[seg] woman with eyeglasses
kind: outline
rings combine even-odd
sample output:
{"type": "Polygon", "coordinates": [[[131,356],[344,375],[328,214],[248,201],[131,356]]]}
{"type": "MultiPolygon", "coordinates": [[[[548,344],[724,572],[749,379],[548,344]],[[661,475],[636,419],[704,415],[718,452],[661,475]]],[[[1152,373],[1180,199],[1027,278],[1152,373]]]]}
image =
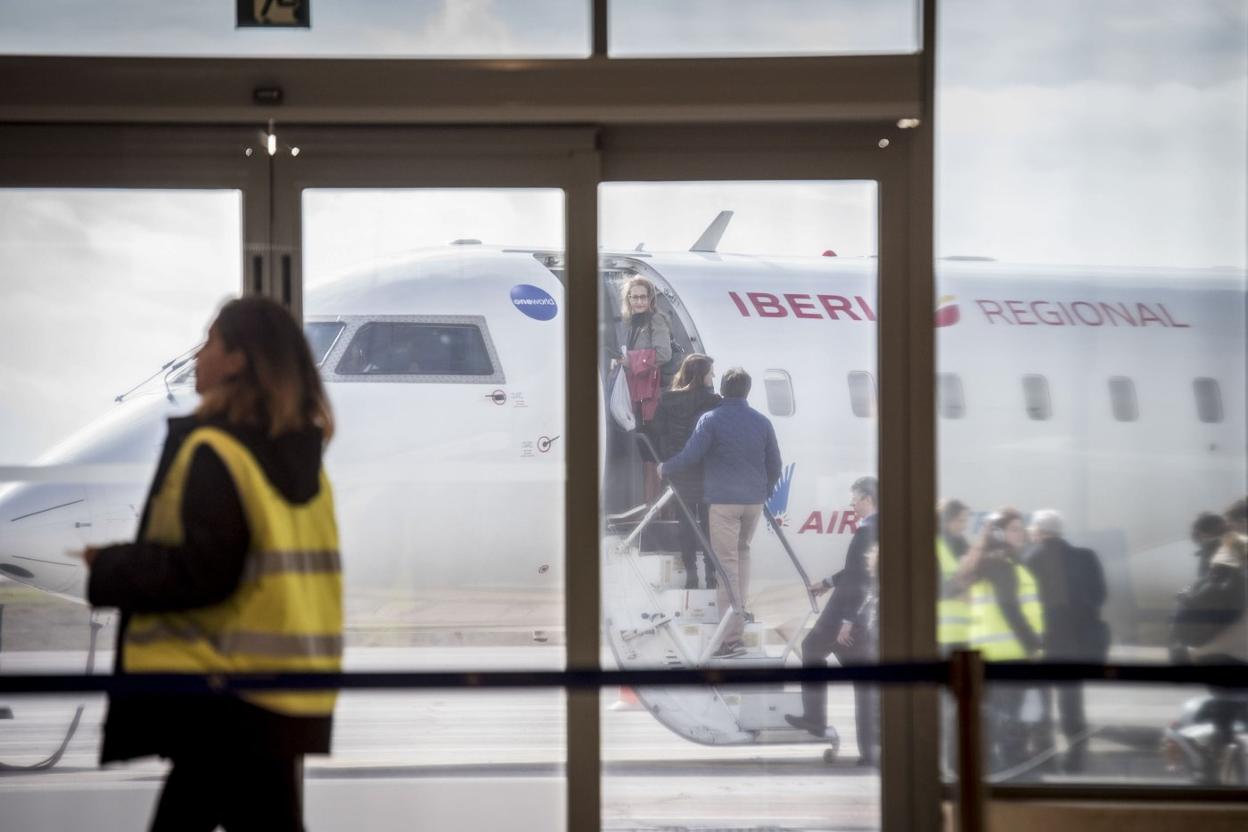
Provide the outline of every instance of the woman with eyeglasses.
{"type": "MultiPolygon", "coordinates": [[[[634,276],[624,283],[622,289],[622,317],[628,324],[628,334],[622,362],[626,373],[638,431],[650,435],[649,428],[658,407],[662,383],[662,369],[672,358],[672,339],[670,323],[667,318],[657,307],[657,292],[653,283],[644,277],[634,276]]],[[[643,444],[641,449],[644,477],[644,499],[648,504],[658,497],[660,485],[657,470],[657,461],[643,444]]]]}

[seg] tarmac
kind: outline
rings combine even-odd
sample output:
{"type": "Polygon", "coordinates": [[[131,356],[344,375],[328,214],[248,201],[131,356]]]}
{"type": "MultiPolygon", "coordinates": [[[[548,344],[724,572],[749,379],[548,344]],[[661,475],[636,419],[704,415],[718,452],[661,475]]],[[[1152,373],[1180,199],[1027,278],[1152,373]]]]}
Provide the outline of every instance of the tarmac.
{"type": "MultiPolygon", "coordinates": [[[[562,690],[519,690],[503,692],[431,691],[418,693],[355,691],[342,694],[336,714],[333,755],[307,759],[305,805],[309,830],[564,830],[566,713],[562,690]]],[[[879,828],[880,784],[876,770],[858,767],[851,692],[847,686],[830,687],[829,718],[842,735],[841,757],[825,764],[818,745],[704,747],[674,736],[643,709],[616,708],[618,690],[602,691],[602,827],[611,830],[869,830],[879,828]]],[[[145,829],[166,768],[156,759],[100,768],[97,760],[104,701],[101,696],[76,699],[44,696],[7,698],[15,719],[0,721],[0,763],[29,765],[48,756],[59,744],[79,705],[84,708],[81,724],[59,764],[50,771],[0,773],[0,830],[145,829]]],[[[489,632],[460,622],[439,634],[432,628],[411,628],[404,645],[402,633],[352,632],[348,639],[348,670],[481,669],[553,669],[564,663],[557,631],[545,642],[536,642],[522,612],[509,618],[491,646],[489,632]]],[[[1120,783],[1177,783],[1179,776],[1166,771],[1156,744],[1161,728],[1177,716],[1183,700],[1202,691],[1168,688],[1089,686],[1089,719],[1097,731],[1091,742],[1089,781],[1120,783]]],[[[86,662],[87,609],[10,585],[0,585],[0,601],[6,603],[0,672],[81,672],[86,662]]],[[[97,673],[111,669],[112,634],[105,628],[96,659],[97,673]]]]}

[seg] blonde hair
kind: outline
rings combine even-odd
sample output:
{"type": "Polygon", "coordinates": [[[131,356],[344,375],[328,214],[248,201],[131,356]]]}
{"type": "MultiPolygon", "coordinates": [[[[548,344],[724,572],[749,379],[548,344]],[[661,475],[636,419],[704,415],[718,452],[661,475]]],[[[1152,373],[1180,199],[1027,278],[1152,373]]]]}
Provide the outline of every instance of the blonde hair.
{"type": "Polygon", "coordinates": [[[653,283],[647,278],[640,276],[633,276],[624,282],[621,295],[622,301],[621,314],[626,321],[633,316],[628,297],[632,288],[640,285],[646,289],[649,299],[648,312],[653,313],[657,312],[657,290],[653,283]]]}
{"type": "Polygon", "coordinates": [[[230,301],[223,307],[212,325],[228,351],[242,351],[246,358],[244,369],[212,389],[205,391],[196,415],[202,418],[220,418],[233,425],[261,430],[271,437],[315,427],[321,430],[326,442],[333,436],[334,424],[331,408],[305,336],[291,314],[279,304],[267,298],[252,296],[230,301]]]}

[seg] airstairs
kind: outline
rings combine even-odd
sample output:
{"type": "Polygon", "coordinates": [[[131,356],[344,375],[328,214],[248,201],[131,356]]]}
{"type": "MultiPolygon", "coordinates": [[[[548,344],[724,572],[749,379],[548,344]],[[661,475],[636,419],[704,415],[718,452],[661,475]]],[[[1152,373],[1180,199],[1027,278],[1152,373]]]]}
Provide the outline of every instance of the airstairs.
{"type": "MultiPolygon", "coordinates": [[[[683,516],[690,517],[689,508],[670,484],[656,502],[608,517],[602,551],[603,612],[606,636],[618,666],[623,669],[689,668],[800,665],[798,643],[818,608],[812,595],[806,590],[809,606],[788,638],[776,638],[775,622],[758,620],[746,609],[745,654],[731,658],[713,657],[721,643],[728,618],[718,610],[715,589],[685,589],[686,572],[674,542],[676,521],[661,519],[667,505],[683,516]]],[[[801,713],[800,688],[796,685],[647,688],[637,691],[638,699],[656,719],[681,737],[706,745],[825,743],[824,759],[833,760],[839,747],[839,735],[831,725],[822,739],[787,724],[784,715],[801,713]]],[[[804,589],[810,582],[774,517],[764,509],[767,523],[780,540],[804,589]]],[[[708,568],[716,571],[722,586],[728,584],[705,536],[698,532],[708,568]]],[[[729,611],[745,601],[729,590],[729,611]]]]}

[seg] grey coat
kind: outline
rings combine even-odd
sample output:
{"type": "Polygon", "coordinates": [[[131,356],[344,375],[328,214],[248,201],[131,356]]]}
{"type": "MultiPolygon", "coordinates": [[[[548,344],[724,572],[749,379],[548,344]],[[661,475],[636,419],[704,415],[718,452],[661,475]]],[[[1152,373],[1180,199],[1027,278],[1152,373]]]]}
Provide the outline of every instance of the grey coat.
{"type": "Polygon", "coordinates": [[[671,326],[666,316],[661,312],[638,314],[629,319],[628,350],[639,350],[652,348],[656,350],[657,362],[661,367],[672,359],[672,345],[671,326]]]}

